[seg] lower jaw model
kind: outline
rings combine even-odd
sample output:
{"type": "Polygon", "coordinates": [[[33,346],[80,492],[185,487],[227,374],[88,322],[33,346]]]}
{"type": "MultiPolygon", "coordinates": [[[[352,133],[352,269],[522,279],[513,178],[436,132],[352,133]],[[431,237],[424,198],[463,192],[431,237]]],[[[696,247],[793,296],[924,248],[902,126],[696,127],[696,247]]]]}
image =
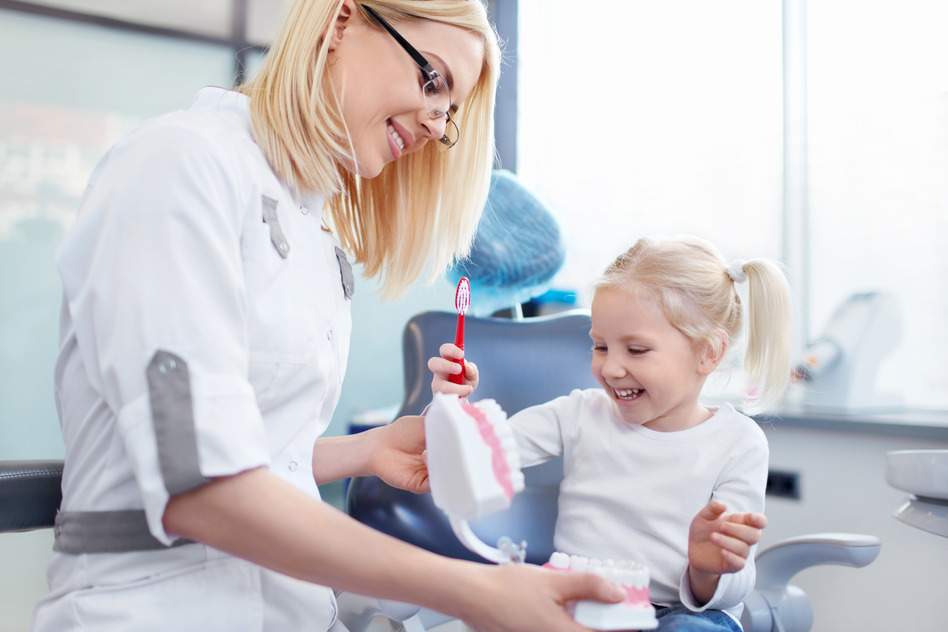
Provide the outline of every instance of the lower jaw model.
{"type": "Polygon", "coordinates": [[[632,561],[602,560],[554,552],[544,567],[567,572],[590,572],[599,575],[623,588],[628,596],[620,604],[608,604],[587,600],[578,601],[571,605],[571,614],[577,622],[589,628],[597,630],[638,630],[653,629],[658,626],[654,608],[650,602],[649,584],[650,578],[648,568],[632,561]]]}

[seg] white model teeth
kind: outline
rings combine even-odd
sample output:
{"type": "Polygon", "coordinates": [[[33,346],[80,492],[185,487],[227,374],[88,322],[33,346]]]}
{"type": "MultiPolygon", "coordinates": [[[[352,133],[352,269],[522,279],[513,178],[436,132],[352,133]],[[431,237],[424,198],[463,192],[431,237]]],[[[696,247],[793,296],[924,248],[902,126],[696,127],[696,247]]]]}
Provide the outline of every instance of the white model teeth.
{"type": "Polygon", "coordinates": [[[494,399],[486,399],[473,403],[485,416],[492,427],[495,435],[501,448],[510,473],[511,484],[515,494],[523,491],[525,483],[515,437],[507,421],[507,414],[494,399]]]}
{"type": "Polygon", "coordinates": [[[483,412],[488,421],[496,425],[497,423],[506,421],[507,416],[506,413],[494,399],[484,399],[474,403],[474,406],[483,412]]]}
{"type": "Polygon", "coordinates": [[[570,556],[562,552],[556,552],[552,553],[549,563],[555,568],[562,570],[566,570],[570,568],[570,556]]]}
{"type": "Polygon", "coordinates": [[[389,124],[387,127],[390,134],[395,141],[398,146],[400,150],[404,150],[405,145],[404,141],[396,131],[393,126],[389,124]]]}
{"type": "Polygon", "coordinates": [[[640,588],[648,586],[650,578],[649,568],[629,560],[616,561],[609,559],[603,560],[573,555],[571,556],[561,552],[554,552],[549,561],[550,566],[562,570],[570,570],[576,572],[588,572],[600,575],[613,583],[640,588]]]}
{"type": "Polygon", "coordinates": [[[642,393],[642,389],[614,389],[616,396],[621,399],[633,399],[637,397],[642,393]]]}

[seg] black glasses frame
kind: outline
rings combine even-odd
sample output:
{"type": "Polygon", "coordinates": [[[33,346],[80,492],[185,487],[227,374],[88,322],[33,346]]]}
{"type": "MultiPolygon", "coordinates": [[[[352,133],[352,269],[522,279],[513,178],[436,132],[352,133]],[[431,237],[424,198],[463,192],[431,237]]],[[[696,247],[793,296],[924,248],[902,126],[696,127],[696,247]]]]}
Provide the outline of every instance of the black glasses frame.
{"type": "MultiPolygon", "coordinates": [[[[426,82],[433,81],[440,78],[445,84],[446,89],[448,84],[441,75],[431,65],[426,58],[372,8],[366,5],[361,5],[364,10],[390,34],[413,59],[420,69],[426,82]]],[[[428,116],[434,120],[442,115],[446,117],[446,130],[448,125],[453,126],[458,132],[457,136],[459,140],[459,128],[447,111],[432,116],[430,110],[428,116]]],[[[453,147],[458,141],[453,141],[445,134],[439,140],[444,149],[453,147]]]]}

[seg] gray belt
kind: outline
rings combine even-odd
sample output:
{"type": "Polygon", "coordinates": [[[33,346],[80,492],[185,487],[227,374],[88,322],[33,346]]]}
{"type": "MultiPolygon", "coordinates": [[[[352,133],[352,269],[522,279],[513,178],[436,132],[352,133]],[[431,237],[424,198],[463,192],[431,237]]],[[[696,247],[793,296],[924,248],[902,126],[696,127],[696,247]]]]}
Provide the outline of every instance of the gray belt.
{"type": "Polygon", "coordinates": [[[56,515],[54,527],[55,540],[53,550],[59,552],[70,554],[95,553],[117,553],[160,550],[195,543],[191,540],[179,539],[170,545],[165,545],[154,537],[149,531],[144,510],[118,510],[116,511],[82,511],[60,512],[56,515]]]}

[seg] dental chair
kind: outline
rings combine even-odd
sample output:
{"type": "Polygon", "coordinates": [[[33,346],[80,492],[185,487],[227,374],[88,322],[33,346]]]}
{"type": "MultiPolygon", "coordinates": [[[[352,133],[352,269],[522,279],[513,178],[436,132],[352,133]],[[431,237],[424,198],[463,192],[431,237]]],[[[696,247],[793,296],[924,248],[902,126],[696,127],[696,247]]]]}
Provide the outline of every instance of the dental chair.
{"type": "MultiPolygon", "coordinates": [[[[492,398],[509,414],[568,393],[573,389],[598,386],[590,371],[591,349],[589,312],[574,311],[523,319],[465,317],[465,349],[468,358],[478,366],[480,379],[474,400],[492,398]]],[[[824,533],[788,539],[756,554],[757,585],[746,601],[741,623],[746,632],[804,632],[812,628],[813,614],[808,597],[801,589],[788,583],[799,570],[827,563],[861,568],[877,558],[881,545],[878,538],[858,534],[824,533]]],[[[451,529],[447,516],[434,505],[430,494],[418,495],[388,486],[375,476],[352,479],[346,498],[346,513],[368,526],[436,553],[479,562],[485,561],[462,545],[451,529]]],[[[490,546],[506,535],[515,542],[527,541],[526,562],[540,564],[546,562],[554,550],[552,542],[559,482],[562,477],[562,459],[554,459],[542,465],[524,469],[525,491],[515,496],[509,509],[470,522],[473,533],[490,546]]],[[[440,344],[454,339],[456,314],[446,312],[425,312],[410,319],[403,333],[405,396],[397,416],[420,414],[432,399],[427,359],[438,354],[440,344]]],[[[412,605],[345,593],[338,594],[339,620],[352,632],[365,632],[379,616],[407,632],[421,632],[451,620],[445,615],[412,605]]]]}
{"type": "MultiPolygon", "coordinates": [[[[480,367],[477,399],[493,398],[508,414],[577,389],[596,385],[588,366],[591,356],[589,313],[575,311],[546,316],[518,319],[466,317],[465,344],[469,359],[480,367]]],[[[816,534],[783,541],[758,554],[756,590],[746,599],[742,623],[746,632],[803,632],[812,628],[813,612],[806,594],[789,582],[797,572],[815,565],[828,564],[862,567],[876,559],[881,545],[876,537],[853,534],[816,534]]],[[[429,494],[417,495],[387,486],[375,477],[353,478],[347,494],[347,512],[356,519],[379,530],[443,555],[483,562],[457,540],[445,515],[434,506],[429,494]]],[[[553,551],[552,539],[562,462],[558,459],[524,470],[526,486],[509,509],[471,522],[472,531],[484,542],[494,543],[503,536],[528,543],[526,562],[542,564],[553,551]]],[[[52,528],[61,500],[62,460],[0,462],[0,533],[52,528]]],[[[429,312],[414,317],[406,326],[403,337],[405,397],[398,415],[421,413],[430,400],[430,376],[425,365],[443,342],[453,340],[456,321],[455,313],[429,312]]],[[[349,593],[338,594],[339,620],[352,632],[363,632],[379,616],[388,618],[408,632],[421,632],[448,621],[450,617],[409,604],[375,599],[349,593]]]]}
{"type": "Polygon", "coordinates": [[[62,460],[33,460],[31,461],[0,461],[0,533],[26,531],[44,528],[52,528],[55,516],[62,500],[61,481],[64,464],[62,460]]]}

